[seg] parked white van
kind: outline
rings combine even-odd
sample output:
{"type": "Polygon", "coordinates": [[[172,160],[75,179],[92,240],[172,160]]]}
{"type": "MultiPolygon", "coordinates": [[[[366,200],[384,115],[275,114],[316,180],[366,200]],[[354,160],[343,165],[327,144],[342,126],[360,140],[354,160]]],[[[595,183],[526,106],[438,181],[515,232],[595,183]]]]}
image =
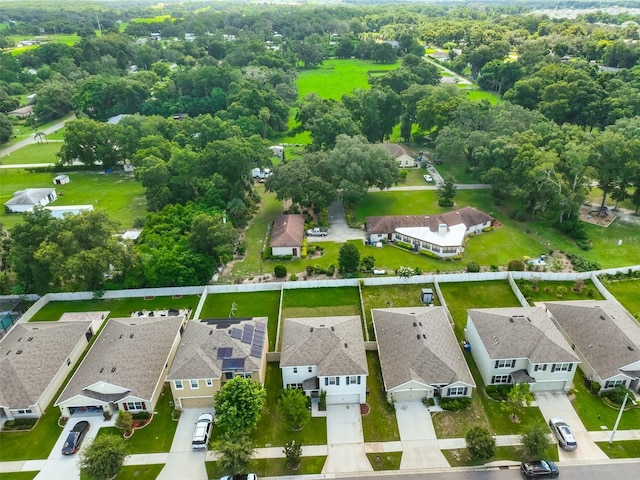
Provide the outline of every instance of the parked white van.
{"type": "Polygon", "coordinates": [[[197,421],[195,430],[192,441],[192,448],[197,449],[207,449],[209,441],[212,428],[213,420],[213,415],[210,413],[204,413],[199,416],[197,421]]]}

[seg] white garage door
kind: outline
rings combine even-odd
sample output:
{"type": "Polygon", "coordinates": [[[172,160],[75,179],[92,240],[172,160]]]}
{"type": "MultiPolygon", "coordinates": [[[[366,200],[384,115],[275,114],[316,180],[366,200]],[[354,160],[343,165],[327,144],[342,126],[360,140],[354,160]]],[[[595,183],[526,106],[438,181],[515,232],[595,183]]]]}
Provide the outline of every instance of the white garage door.
{"type": "Polygon", "coordinates": [[[566,385],[566,381],[562,380],[564,381],[559,381],[539,382],[530,385],[530,392],[559,392],[564,391],[566,385]]]}
{"type": "Polygon", "coordinates": [[[326,401],[328,405],[345,404],[358,404],[360,400],[360,394],[346,394],[344,395],[327,395],[326,401]]]}
{"type": "Polygon", "coordinates": [[[427,397],[428,392],[425,390],[408,390],[404,391],[393,392],[393,396],[394,400],[398,402],[415,401],[420,401],[422,398],[427,397]]]}
{"type": "Polygon", "coordinates": [[[184,397],[180,399],[183,408],[196,407],[213,407],[213,397],[184,397]]]}

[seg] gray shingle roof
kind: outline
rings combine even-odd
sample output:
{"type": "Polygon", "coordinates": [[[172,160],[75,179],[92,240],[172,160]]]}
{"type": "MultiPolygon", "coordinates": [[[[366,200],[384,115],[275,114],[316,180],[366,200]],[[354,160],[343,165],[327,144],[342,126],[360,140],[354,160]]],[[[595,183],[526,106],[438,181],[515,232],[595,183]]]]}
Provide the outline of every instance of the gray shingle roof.
{"type": "Polygon", "coordinates": [[[571,347],[541,307],[512,307],[510,308],[470,309],[468,313],[491,359],[508,359],[527,358],[533,363],[570,362],[579,362],[578,358],[573,352],[571,347]]]}
{"type": "Polygon", "coordinates": [[[304,215],[292,214],[290,215],[277,215],[274,221],[270,244],[273,247],[297,247],[301,246],[304,234],[304,227],[305,219],[304,215]]]}
{"type": "Polygon", "coordinates": [[[41,322],[19,323],[0,341],[0,405],[12,408],[23,408],[35,404],[40,398],[56,374],[81,340],[86,344],[85,335],[92,322],[76,322],[41,322]]]}
{"type": "Polygon", "coordinates": [[[284,367],[317,365],[317,376],[353,375],[368,374],[368,370],[360,317],[356,316],[341,316],[337,317],[289,318],[284,320],[280,366],[284,367]]]}
{"type": "Polygon", "coordinates": [[[168,317],[138,317],[110,319],[58,399],[56,405],[77,395],[96,397],[95,393],[86,389],[97,382],[103,382],[129,389],[129,393],[122,393],[120,399],[130,394],[143,399],[150,399],[162,373],[173,343],[178,335],[185,317],[181,315],[168,317]]]}
{"type": "Polygon", "coordinates": [[[440,384],[449,384],[459,381],[475,386],[474,382],[452,328],[442,307],[408,307],[404,308],[378,309],[371,310],[375,329],[382,372],[386,389],[388,390],[412,380],[431,385],[440,384]]]}
{"type": "Polygon", "coordinates": [[[5,203],[4,205],[35,205],[39,203],[42,199],[46,197],[50,194],[56,190],[53,188],[27,188],[27,189],[14,192],[14,197],[5,203]]]}
{"type": "Polygon", "coordinates": [[[464,208],[436,215],[415,215],[393,216],[374,216],[366,218],[366,232],[370,234],[386,234],[393,233],[397,228],[418,227],[427,227],[432,231],[437,232],[439,224],[446,224],[450,226],[456,225],[462,223],[468,228],[474,225],[482,224],[493,220],[493,217],[483,212],[472,207],[464,207],[464,208]]]}
{"type": "Polygon", "coordinates": [[[583,301],[548,302],[544,304],[567,335],[586,360],[603,380],[620,373],[620,368],[640,360],[640,326],[637,321],[616,302],[608,301],[585,300],[583,301]]]}
{"type": "Polygon", "coordinates": [[[193,320],[188,323],[167,378],[169,380],[198,379],[216,379],[221,377],[223,358],[218,358],[218,351],[222,348],[232,348],[231,358],[244,358],[244,372],[251,372],[260,370],[262,362],[262,357],[258,358],[250,355],[252,347],[251,343],[246,343],[237,338],[233,338],[231,334],[231,328],[241,329],[259,324],[264,325],[264,349],[268,348],[268,338],[266,330],[268,318],[264,317],[250,320],[235,321],[231,319],[226,323],[230,328],[217,328],[215,324],[211,325],[193,320]]]}

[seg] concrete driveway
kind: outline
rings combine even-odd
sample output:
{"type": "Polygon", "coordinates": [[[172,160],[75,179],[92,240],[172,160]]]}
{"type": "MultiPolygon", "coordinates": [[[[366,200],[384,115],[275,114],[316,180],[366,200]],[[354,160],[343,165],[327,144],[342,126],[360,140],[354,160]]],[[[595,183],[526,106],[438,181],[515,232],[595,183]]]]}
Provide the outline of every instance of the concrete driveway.
{"type": "Polygon", "coordinates": [[[196,421],[199,415],[203,413],[213,413],[213,407],[206,408],[185,408],[181,415],[165,466],[162,470],[157,478],[160,480],[171,480],[179,478],[188,478],[191,480],[207,480],[207,475],[205,465],[206,453],[206,449],[201,450],[194,450],[191,445],[193,435],[196,421]]]}
{"type": "Polygon", "coordinates": [[[445,468],[450,466],[439,448],[431,416],[426,407],[420,402],[396,402],[395,408],[403,452],[400,466],[400,470],[409,469],[445,468]]]}
{"type": "Polygon", "coordinates": [[[103,415],[92,415],[90,416],[74,416],[69,419],[48,457],[42,469],[35,478],[38,480],[71,480],[80,478],[80,469],[77,462],[79,457],[78,453],[68,456],[62,455],[61,450],[71,429],[80,421],[89,421],[90,427],[81,445],[81,449],[92,442],[101,427],[113,426],[115,420],[105,421],[103,415]]]}
{"type": "Polygon", "coordinates": [[[558,447],[560,462],[608,459],[607,455],[594,443],[565,393],[556,393],[546,392],[544,393],[535,393],[536,401],[541,412],[547,423],[551,417],[562,417],[570,427],[573,434],[578,444],[578,448],[573,451],[566,451],[558,447]]]}
{"type": "Polygon", "coordinates": [[[334,242],[346,242],[347,240],[360,239],[365,239],[365,232],[360,229],[352,229],[347,224],[344,209],[341,201],[338,200],[331,203],[328,208],[328,213],[329,229],[326,237],[307,237],[309,242],[325,242],[329,241],[334,242]]]}
{"type": "Polygon", "coordinates": [[[328,455],[322,473],[345,473],[374,471],[366,455],[362,430],[362,424],[359,404],[349,404],[345,405],[328,405],[326,418],[327,428],[328,455]]]}

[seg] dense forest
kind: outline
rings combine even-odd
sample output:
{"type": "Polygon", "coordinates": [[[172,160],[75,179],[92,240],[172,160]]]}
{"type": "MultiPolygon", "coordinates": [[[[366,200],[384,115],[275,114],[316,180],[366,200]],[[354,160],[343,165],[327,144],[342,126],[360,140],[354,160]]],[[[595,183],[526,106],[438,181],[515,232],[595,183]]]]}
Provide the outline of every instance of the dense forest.
{"type": "MultiPolygon", "coordinates": [[[[272,167],[271,139],[307,131],[311,140],[302,156],[275,166],[265,188],[303,208],[321,210],[337,197],[348,203],[358,202],[372,185],[385,189],[402,179],[391,158],[370,145],[388,140],[396,128],[403,142],[432,146],[440,159],[463,159],[475,181],[489,183],[496,198],[515,200],[514,217],[548,220],[587,249],[589,242],[576,216],[592,182],[597,181],[605,199],[627,200],[640,209],[640,14],[626,11],[583,13],[570,20],[532,12],[533,8],[549,6],[548,2],[498,2],[480,5],[410,3],[399,5],[372,5],[355,1],[342,4],[265,5],[201,2],[164,4],[162,8],[139,2],[103,2],[76,7],[66,3],[2,3],[0,15],[0,112],[7,113],[21,106],[21,95],[36,93],[31,123],[44,124],[74,111],[78,118],[67,124],[59,164],[101,169],[132,163],[136,178],[145,188],[148,213],[139,243],[125,247],[106,234],[117,229],[101,210],[82,219],[52,219],[43,211],[25,215],[25,221],[2,236],[1,267],[10,274],[2,289],[40,293],[63,290],[200,284],[208,282],[215,268],[245,249],[237,237],[261,201],[252,186],[251,169],[272,167]],[[319,67],[327,58],[360,59],[399,67],[370,79],[370,89],[357,89],[335,101],[311,94],[299,99],[296,82],[299,71],[319,67]],[[442,82],[440,65],[444,65],[505,101],[496,104],[470,101],[455,84],[442,82]],[[73,42],[44,41],[35,48],[19,48],[20,38],[75,35],[73,42]],[[125,115],[118,124],[105,122],[116,115],[125,115]],[[442,53],[427,60],[424,50],[442,53]]],[[[13,138],[13,121],[0,115],[0,143],[13,138]]],[[[601,6],[607,2],[585,2],[581,6],[601,6]]]]}

